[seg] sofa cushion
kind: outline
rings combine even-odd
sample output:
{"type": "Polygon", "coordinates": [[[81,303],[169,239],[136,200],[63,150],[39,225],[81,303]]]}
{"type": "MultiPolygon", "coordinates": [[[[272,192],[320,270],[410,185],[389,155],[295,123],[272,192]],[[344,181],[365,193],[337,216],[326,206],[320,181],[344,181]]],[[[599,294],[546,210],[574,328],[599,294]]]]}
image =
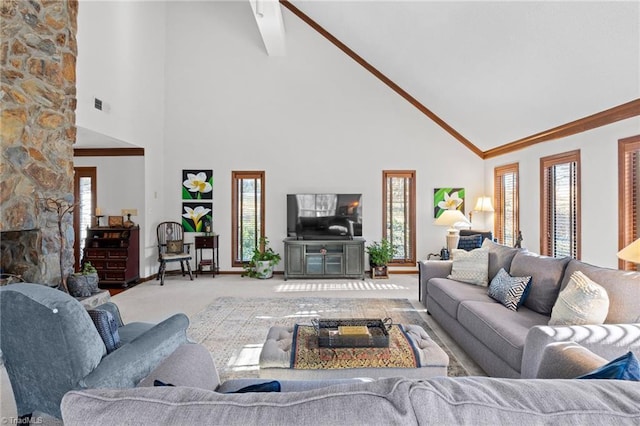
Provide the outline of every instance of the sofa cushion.
{"type": "Polygon", "coordinates": [[[445,278],[432,278],[428,283],[428,294],[434,300],[453,318],[457,318],[458,307],[461,301],[468,300],[491,302],[491,299],[488,297],[486,288],[465,283],[445,278]]]}
{"type": "Polygon", "coordinates": [[[601,367],[590,373],[577,377],[577,379],[608,379],[619,380],[640,381],[640,363],[633,353],[630,351],[625,354],[613,360],[601,367]]]}
{"type": "Polygon", "coordinates": [[[87,311],[105,345],[108,354],[114,351],[121,346],[121,342],[118,330],[118,325],[112,313],[106,310],[97,309],[92,309],[87,311]]]}
{"type": "Polygon", "coordinates": [[[550,315],[554,304],[558,296],[563,275],[566,266],[570,258],[555,258],[543,256],[528,252],[518,252],[512,260],[510,274],[514,276],[532,276],[530,292],[523,305],[536,312],[546,315],[550,315]]]}
{"type": "Polygon", "coordinates": [[[460,249],[452,249],[452,269],[451,273],[447,278],[485,287],[488,285],[488,250],[480,248],[468,252],[460,249]]]}
{"type": "Polygon", "coordinates": [[[584,273],[587,277],[596,282],[607,290],[609,301],[609,308],[605,323],[622,323],[627,324],[640,322],[640,272],[625,271],[600,267],[579,261],[575,260],[571,260],[567,266],[564,276],[561,288],[565,288],[569,281],[571,275],[578,270],[584,273]]]}
{"type": "Polygon", "coordinates": [[[491,282],[489,287],[488,294],[490,297],[498,301],[510,310],[515,311],[521,306],[526,299],[530,286],[531,277],[512,277],[503,269],[501,269],[491,282]]]}
{"type": "Polygon", "coordinates": [[[546,325],[548,318],[523,306],[516,312],[510,310],[495,301],[490,302],[466,301],[460,303],[458,310],[457,318],[461,325],[493,351],[500,358],[517,371],[521,370],[522,355],[526,336],[530,328],[536,325],[546,325]]]}
{"type": "Polygon", "coordinates": [[[571,325],[602,324],[606,318],[609,306],[609,300],[606,290],[601,286],[591,280],[580,271],[575,271],[571,275],[568,285],[560,292],[552,311],[549,325],[571,325]]]}
{"type": "Polygon", "coordinates": [[[511,264],[514,257],[517,253],[525,251],[524,249],[518,248],[514,248],[499,244],[494,242],[489,239],[485,239],[483,242],[482,247],[488,249],[489,253],[489,264],[488,269],[489,280],[493,279],[500,269],[504,269],[506,272],[510,273],[511,264]]]}
{"type": "Polygon", "coordinates": [[[377,424],[418,424],[408,395],[412,381],[400,378],[390,378],[367,382],[354,382],[301,392],[233,393],[227,394],[189,387],[142,387],[130,389],[96,389],[67,392],[61,405],[64,424],[74,425],[105,425],[114,424],[165,425],[181,424],[251,425],[264,424],[280,425],[293,424],[300,425],[371,424],[373,418],[377,424]]]}

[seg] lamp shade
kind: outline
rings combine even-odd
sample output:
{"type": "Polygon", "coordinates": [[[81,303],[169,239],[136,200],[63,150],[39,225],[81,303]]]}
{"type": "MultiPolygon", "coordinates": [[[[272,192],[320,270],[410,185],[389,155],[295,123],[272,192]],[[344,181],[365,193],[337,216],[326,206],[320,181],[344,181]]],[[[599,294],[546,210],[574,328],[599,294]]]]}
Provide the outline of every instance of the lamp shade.
{"type": "Polygon", "coordinates": [[[435,220],[434,224],[441,226],[447,226],[451,227],[458,222],[463,222],[468,224],[469,222],[463,213],[459,210],[444,210],[440,216],[435,220]]]}
{"type": "Polygon", "coordinates": [[[473,210],[479,212],[494,212],[494,209],[492,205],[491,197],[487,196],[480,196],[482,197],[478,197],[476,204],[473,210]]]}
{"type": "Polygon", "coordinates": [[[617,253],[617,257],[623,260],[635,263],[640,263],[640,239],[637,239],[632,243],[621,250],[617,253]]]}

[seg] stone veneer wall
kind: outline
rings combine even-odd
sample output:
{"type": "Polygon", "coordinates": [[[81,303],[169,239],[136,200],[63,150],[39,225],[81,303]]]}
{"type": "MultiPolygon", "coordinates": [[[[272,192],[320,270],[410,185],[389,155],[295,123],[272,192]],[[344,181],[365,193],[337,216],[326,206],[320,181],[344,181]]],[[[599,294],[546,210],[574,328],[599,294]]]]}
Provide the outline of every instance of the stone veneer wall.
{"type": "MultiPolygon", "coordinates": [[[[0,128],[2,155],[0,162],[0,231],[42,230],[41,270],[43,283],[54,285],[60,284],[58,214],[54,211],[45,211],[38,199],[63,200],[68,203],[73,203],[73,146],[76,136],[75,118],[76,98],[76,66],[77,46],[76,42],[78,2],[74,0],[2,0],[0,8],[0,28],[1,42],[0,51],[1,81],[0,97],[2,106],[0,128]]],[[[71,214],[65,214],[63,221],[63,230],[66,248],[63,254],[64,276],[73,271],[73,247],[74,237],[71,214]]]]}

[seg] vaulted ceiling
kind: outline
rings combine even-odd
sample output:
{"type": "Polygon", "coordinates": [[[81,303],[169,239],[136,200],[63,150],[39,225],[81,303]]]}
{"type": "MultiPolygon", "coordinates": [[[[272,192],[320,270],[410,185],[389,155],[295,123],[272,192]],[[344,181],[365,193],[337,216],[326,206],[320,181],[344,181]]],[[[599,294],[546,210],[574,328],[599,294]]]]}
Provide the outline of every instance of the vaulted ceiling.
{"type": "MultiPolygon", "coordinates": [[[[629,102],[640,98],[640,2],[520,1],[381,1],[340,1],[282,0],[283,14],[296,9],[342,43],[483,152],[629,102]]],[[[640,103],[634,102],[628,115],[639,115],[640,103]]]]}

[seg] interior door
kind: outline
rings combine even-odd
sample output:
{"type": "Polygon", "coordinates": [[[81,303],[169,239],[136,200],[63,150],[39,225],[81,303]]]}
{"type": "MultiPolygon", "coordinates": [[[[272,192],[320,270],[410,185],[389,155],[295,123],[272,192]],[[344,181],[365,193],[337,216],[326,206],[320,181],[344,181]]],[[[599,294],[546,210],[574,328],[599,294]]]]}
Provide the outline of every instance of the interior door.
{"type": "Polygon", "coordinates": [[[87,235],[87,228],[97,225],[95,216],[97,195],[96,191],[97,185],[97,167],[74,167],[74,198],[76,205],[73,212],[73,222],[75,238],[74,246],[75,270],[78,272],[81,266],[82,255],[87,235]]]}

